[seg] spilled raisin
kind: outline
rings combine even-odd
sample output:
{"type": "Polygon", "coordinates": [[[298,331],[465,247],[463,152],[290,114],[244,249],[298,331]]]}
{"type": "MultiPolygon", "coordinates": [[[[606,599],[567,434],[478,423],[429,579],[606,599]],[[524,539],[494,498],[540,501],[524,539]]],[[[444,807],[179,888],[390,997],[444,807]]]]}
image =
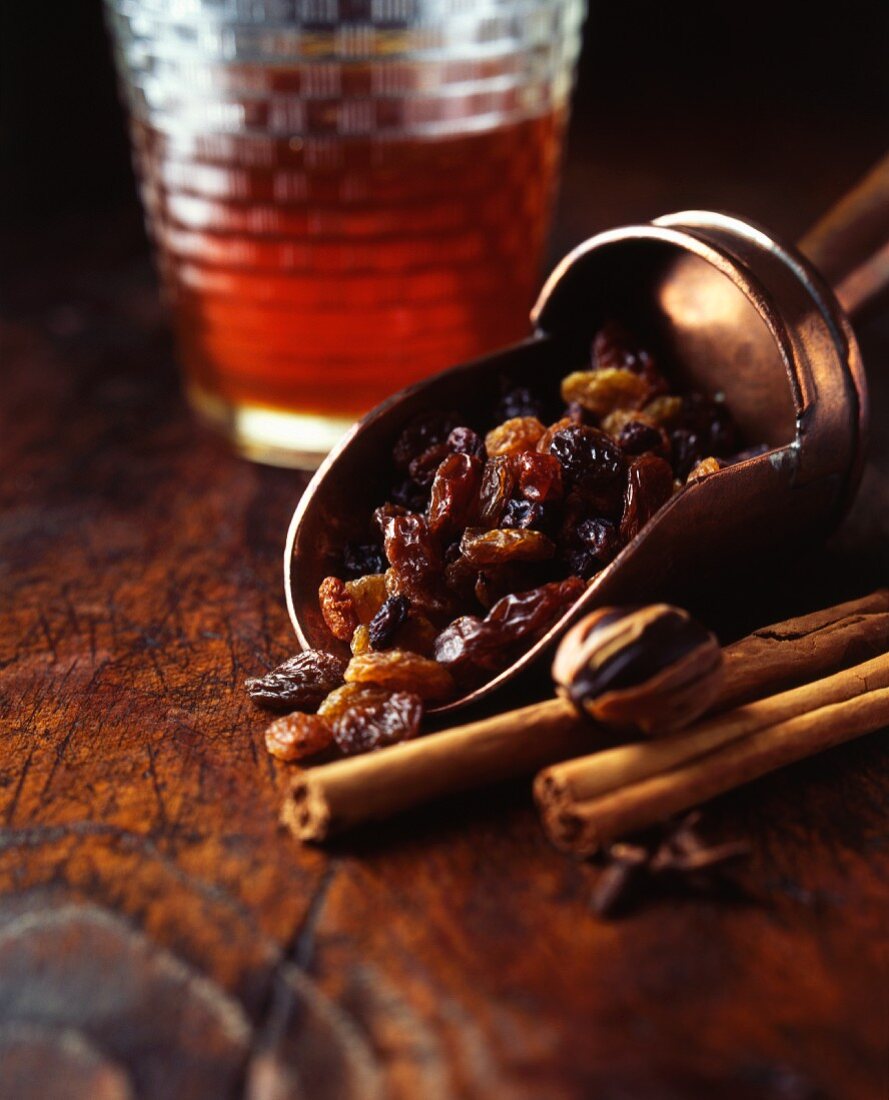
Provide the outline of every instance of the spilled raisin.
{"type": "Polygon", "coordinates": [[[255,702],[267,709],[284,712],[294,710],[314,711],[325,696],[342,682],[347,662],[330,653],[314,650],[306,650],[289,659],[262,676],[248,679],[245,683],[246,691],[255,702]]]}

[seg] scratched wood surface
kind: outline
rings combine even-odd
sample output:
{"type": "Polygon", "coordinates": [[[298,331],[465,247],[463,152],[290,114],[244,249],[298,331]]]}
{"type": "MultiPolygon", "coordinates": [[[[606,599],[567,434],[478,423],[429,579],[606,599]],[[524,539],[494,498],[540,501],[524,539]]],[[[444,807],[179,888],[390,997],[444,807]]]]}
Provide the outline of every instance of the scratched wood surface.
{"type": "MultiPolygon", "coordinates": [[[[707,813],[707,836],[751,838],[752,852],[731,898],[658,897],[621,922],[602,923],[588,909],[594,870],[551,851],[540,833],[524,783],[427,810],[322,851],[297,847],[276,823],[285,775],[262,748],[263,720],[242,694],[241,681],[291,652],[278,563],[286,524],[303,482],[299,475],[246,465],[192,425],[177,393],[175,370],[141,240],[126,217],[11,240],[3,302],[0,494],[0,744],[0,1095],[19,1098],[331,1097],[664,1098],[718,1095],[731,1098],[886,1097],[889,1006],[887,950],[889,756],[884,735],[870,737],[723,798],[707,813]]],[[[754,578],[732,577],[704,614],[728,637],[760,623],[860,593],[889,578],[889,326],[876,324],[862,335],[874,381],[875,443],[860,499],[838,539],[789,566],[767,560],[754,578]]],[[[608,222],[699,203],[744,209],[794,235],[880,150],[863,143],[850,165],[786,159],[789,188],[808,183],[799,202],[772,187],[774,165],[752,165],[742,188],[732,167],[713,169],[706,188],[628,170],[608,176],[620,149],[576,160],[558,236],[565,245],[608,222]]]]}

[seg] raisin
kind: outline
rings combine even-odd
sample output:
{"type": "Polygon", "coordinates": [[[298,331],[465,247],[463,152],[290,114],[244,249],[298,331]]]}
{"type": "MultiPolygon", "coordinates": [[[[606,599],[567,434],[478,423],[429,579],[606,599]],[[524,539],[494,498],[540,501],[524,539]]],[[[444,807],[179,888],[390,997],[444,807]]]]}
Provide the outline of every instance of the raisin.
{"type": "Polygon", "coordinates": [[[408,512],[421,512],[425,510],[429,499],[429,487],[421,487],[410,477],[392,487],[389,494],[393,506],[401,507],[408,512]]]}
{"type": "Polygon", "coordinates": [[[625,369],[640,373],[650,361],[650,355],[638,346],[638,342],[618,321],[608,321],[598,330],[593,340],[591,352],[591,361],[594,369],[625,369]]]}
{"type": "Polygon", "coordinates": [[[477,573],[474,589],[474,596],[484,608],[489,609],[503,597],[514,592],[532,587],[540,579],[535,576],[533,567],[525,563],[508,563],[500,565],[487,567],[477,573]]]}
{"type": "Polygon", "coordinates": [[[617,525],[607,520],[599,518],[587,518],[579,524],[576,531],[576,545],[565,557],[571,571],[584,578],[590,578],[612,561],[622,547],[619,531],[617,525]]]}
{"type": "Polygon", "coordinates": [[[419,731],[423,710],[423,703],[419,696],[408,692],[384,692],[382,697],[362,702],[355,701],[332,720],[332,737],[342,754],[351,755],[373,751],[413,738],[419,731]]]}
{"type": "Polygon", "coordinates": [[[682,398],[682,407],[677,426],[671,434],[674,466],[677,477],[684,481],[694,465],[705,457],[728,457],[736,447],[736,433],[724,402],[711,399],[701,394],[692,394],[682,398]]]}
{"type": "Polygon", "coordinates": [[[393,449],[393,459],[396,466],[403,470],[407,470],[412,460],[418,457],[434,445],[444,442],[454,427],[458,426],[461,420],[453,414],[432,414],[419,414],[404,428],[393,449]]]}
{"type": "Polygon", "coordinates": [[[585,519],[578,527],[577,534],[579,540],[586,549],[597,555],[602,566],[609,563],[616,555],[621,547],[619,532],[615,524],[600,518],[585,519]]]}
{"type": "Polygon", "coordinates": [[[350,660],[345,673],[345,681],[353,683],[370,683],[396,691],[413,691],[425,700],[443,700],[454,693],[454,683],[446,669],[435,661],[404,650],[388,650],[381,652],[372,652],[355,656],[350,660]]]}
{"type": "Polygon", "coordinates": [[[652,393],[665,393],[668,388],[666,381],[659,371],[650,353],[641,346],[636,338],[619,323],[612,321],[604,325],[595,336],[592,347],[591,362],[595,370],[618,369],[631,371],[644,377],[652,393]]]}
{"type": "Polygon", "coordinates": [[[432,446],[412,461],[409,466],[410,477],[414,484],[421,489],[427,489],[431,487],[438,469],[442,463],[451,454],[446,443],[440,443],[432,446]]]}
{"type": "Polygon", "coordinates": [[[649,453],[635,459],[630,466],[628,475],[624,509],[620,527],[621,538],[626,542],[630,541],[673,494],[673,476],[671,466],[663,459],[649,453]]]}
{"type": "Polygon", "coordinates": [[[432,657],[434,641],[437,631],[431,622],[423,614],[412,609],[404,622],[396,631],[394,641],[397,648],[416,653],[422,656],[432,657]]]}
{"type": "Polygon", "coordinates": [[[541,418],[543,411],[543,403],[528,387],[519,386],[505,391],[494,412],[494,419],[498,422],[519,418],[541,418]]]}
{"type": "Polygon", "coordinates": [[[602,370],[572,372],[561,381],[561,395],[566,402],[577,402],[596,416],[603,417],[620,408],[638,409],[650,395],[649,386],[643,377],[628,370],[607,368],[602,370]]]}
{"type": "Polygon", "coordinates": [[[507,562],[531,562],[544,560],[554,555],[555,547],[551,540],[541,532],[531,529],[495,529],[467,528],[461,540],[461,548],[464,559],[471,565],[479,567],[507,562]]]}
{"type": "Polygon", "coordinates": [[[671,444],[673,467],[677,478],[681,481],[685,481],[691,470],[704,456],[704,444],[696,433],[687,429],[682,428],[674,430],[671,434],[671,444]]]}
{"type": "Polygon", "coordinates": [[[561,464],[566,485],[575,487],[587,500],[593,513],[605,515],[619,515],[622,505],[626,471],[626,461],[620,448],[607,434],[595,428],[575,426],[557,431],[552,439],[551,452],[561,464]]]}
{"type": "Polygon", "coordinates": [[[552,455],[528,451],[517,455],[515,459],[520,492],[529,501],[541,503],[559,498],[562,494],[562,470],[559,461],[552,455]]]}
{"type": "Polygon", "coordinates": [[[637,456],[643,453],[650,452],[667,459],[670,454],[670,440],[663,429],[640,419],[634,419],[628,421],[621,429],[616,437],[618,444],[626,454],[637,456]]]}
{"type": "Polygon", "coordinates": [[[507,595],[493,606],[485,619],[486,623],[495,625],[501,633],[504,644],[508,645],[512,642],[538,638],[582,595],[586,587],[582,579],[575,577],[570,577],[563,581],[551,582],[522,593],[507,595]]]}
{"type": "Polygon", "coordinates": [[[366,625],[371,621],[387,598],[386,581],[385,574],[381,572],[358,578],[354,580],[345,582],[345,590],[352,600],[355,613],[359,624],[366,625]]]}
{"type": "Polygon", "coordinates": [[[275,720],[267,729],[265,733],[266,748],[271,755],[283,761],[292,761],[316,754],[328,748],[334,738],[334,733],[329,722],[323,717],[313,714],[296,712],[275,720]]]}
{"type": "Polygon", "coordinates": [[[511,499],[507,504],[500,521],[500,527],[504,529],[517,528],[531,528],[546,531],[552,526],[553,512],[552,506],[532,502],[528,500],[511,499]]]}
{"type": "Polygon", "coordinates": [[[391,644],[397,630],[406,620],[410,606],[410,600],[403,595],[389,596],[379,609],[369,624],[369,639],[370,647],[376,650],[388,648],[391,644]]]}
{"type": "Polygon", "coordinates": [[[494,527],[498,525],[516,484],[516,472],[512,456],[500,455],[489,459],[483,469],[479,494],[478,516],[480,525],[486,527],[494,527]]]}
{"type": "Polygon", "coordinates": [[[681,397],[662,395],[655,398],[646,404],[642,410],[647,420],[655,424],[669,429],[677,424],[682,414],[683,403],[681,397]]]}
{"type": "Polygon", "coordinates": [[[464,679],[475,670],[495,671],[508,661],[496,631],[486,625],[482,619],[476,616],[461,616],[452,621],[436,638],[434,651],[436,660],[455,674],[459,679],[464,679]]]}
{"type": "Polygon", "coordinates": [[[544,425],[535,417],[518,417],[506,420],[487,433],[485,440],[485,448],[489,456],[514,454],[526,450],[533,449],[545,431],[544,425]]]}
{"type": "Polygon", "coordinates": [[[344,547],[342,556],[343,560],[343,571],[350,579],[370,574],[382,573],[388,567],[382,547],[376,544],[349,542],[344,547]]]}
{"type": "Polygon", "coordinates": [[[315,650],[306,650],[289,659],[261,677],[248,679],[244,685],[251,698],[264,708],[277,711],[302,710],[315,710],[326,694],[342,682],[346,664],[342,659],[332,654],[315,650]]]}
{"type": "Polygon", "coordinates": [[[484,459],[485,455],[484,443],[480,436],[469,427],[461,426],[453,429],[446,440],[449,452],[460,454],[465,454],[484,459]]]}
{"type": "Polygon", "coordinates": [[[566,415],[546,428],[543,434],[538,441],[535,449],[540,453],[550,453],[553,439],[556,433],[564,429],[568,429],[582,425],[580,420],[571,416],[566,415]]]}
{"type": "Polygon", "coordinates": [[[324,579],[319,587],[319,602],[324,620],[332,635],[340,640],[349,641],[358,623],[358,618],[352,598],[349,594],[343,581],[333,576],[324,579]]]}
{"type": "Polygon", "coordinates": [[[369,627],[363,624],[356,627],[350,642],[350,650],[353,655],[368,652],[371,648],[369,633],[369,627]]]}
{"type": "Polygon", "coordinates": [[[585,590],[585,583],[579,577],[571,577],[564,581],[550,583],[522,593],[507,595],[496,603],[483,620],[475,616],[464,616],[453,621],[436,639],[435,651],[436,659],[465,681],[473,668],[488,671],[495,671],[509,663],[518,645],[538,640],[585,590]]]}
{"type": "Polygon", "coordinates": [[[445,581],[449,589],[458,596],[461,602],[465,604],[471,604],[474,598],[475,588],[478,578],[478,569],[472,565],[462,555],[445,567],[445,581]]]}
{"type": "Polygon", "coordinates": [[[385,550],[394,572],[397,593],[405,595],[420,608],[432,611],[442,611],[448,606],[448,600],[442,577],[443,565],[440,553],[424,518],[416,515],[389,516],[385,521],[384,534],[385,550]]]}
{"type": "Polygon", "coordinates": [[[717,472],[726,464],[721,460],[711,456],[700,461],[695,465],[689,474],[687,480],[689,482],[696,481],[708,476],[713,473],[717,472]]]}
{"type": "Polygon", "coordinates": [[[379,702],[385,699],[391,693],[384,688],[372,684],[354,683],[346,683],[331,692],[324,700],[318,708],[318,715],[326,719],[331,723],[353,706],[379,702]]]}
{"type": "Polygon", "coordinates": [[[433,532],[446,531],[456,531],[466,526],[476,508],[483,467],[479,459],[470,455],[455,453],[449,455],[440,465],[433,481],[428,512],[428,525],[433,532]]]}

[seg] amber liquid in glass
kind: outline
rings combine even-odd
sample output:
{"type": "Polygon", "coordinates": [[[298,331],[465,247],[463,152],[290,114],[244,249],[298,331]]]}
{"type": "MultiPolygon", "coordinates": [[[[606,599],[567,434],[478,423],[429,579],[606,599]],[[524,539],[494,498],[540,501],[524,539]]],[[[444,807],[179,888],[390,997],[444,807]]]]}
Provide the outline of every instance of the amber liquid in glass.
{"type": "Polygon", "coordinates": [[[397,389],[432,372],[487,352],[525,335],[538,283],[556,178],[565,112],[558,111],[495,128],[442,136],[281,139],[234,134],[175,141],[141,124],[135,135],[144,196],[192,398],[198,405],[263,408],[343,421],[355,418],[397,389]]]}

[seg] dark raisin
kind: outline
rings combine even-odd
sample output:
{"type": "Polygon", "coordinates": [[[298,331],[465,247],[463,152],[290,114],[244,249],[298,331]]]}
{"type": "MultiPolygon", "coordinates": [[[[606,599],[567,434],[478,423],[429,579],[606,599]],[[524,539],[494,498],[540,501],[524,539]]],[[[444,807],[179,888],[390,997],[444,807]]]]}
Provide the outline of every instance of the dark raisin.
{"type": "Polygon", "coordinates": [[[384,572],[388,565],[383,549],[381,545],[350,542],[345,545],[343,552],[343,571],[349,579],[384,572]]]}
{"type": "Polygon", "coordinates": [[[362,701],[356,701],[332,719],[333,738],[338,748],[346,755],[353,755],[376,750],[415,737],[419,730],[423,708],[422,700],[415,694],[402,691],[398,691],[362,701]]]}
{"type": "Polygon", "coordinates": [[[449,454],[440,465],[433,481],[428,512],[429,527],[434,532],[453,533],[465,527],[471,520],[476,510],[482,471],[481,461],[473,456],[460,453],[449,454]]]}
{"type": "Polygon", "coordinates": [[[646,454],[635,459],[629,468],[624,509],[620,529],[621,538],[625,543],[631,540],[673,494],[673,472],[668,462],[654,455],[646,454]]]}
{"type": "Polygon", "coordinates": [[[504,529],[517,528],[530,528],[547,531],[551,528],[554,514],[551,506],[520,499],[510,499],[507,504],[500,521],[499,526],[504,529]]]}
{"type": "Polygon", "coordinates": [[[421,512],[425,510],[429,497],[429,487],[423,487],[419,485],[411,478],[407,478],[392,487],[389,494],[390,500],[393,505],[398,506],[409,512],[421,512]]]}
{"type": "Polygon", "coordinates": [[[483,620],[471,615],[456,619],[437,637],[434,651],[437,660],[451,669],[457,677],[466,681],[473,669],[494,671],[508,664],[517,649],[540,638],[585,590],[584,581],[577,577],[571,577],[563,581],[549,583],[528,591],[505,596],[495,604],[483,620]]]}
{"type": "Polygon", "coordinates": [[[726,457],[734,451],[737,445],[736,431],[724,402],[697,393],[684,396],[682,400],[682,407],[677,427],[686,430],[695,436],[701,452],[698,458],[713,455],[719,457],[726,457]]]}
{"type": "Polygon", "coordinates": [[[496,630],[488,626],[478,616],[461,616],[449,624],[436,638],[434,646],[435,659],[450,669],[457,679],[465,681],[479,670],[495,671],[509,660],[503,652],[496,630]]]}
{"type": "Polygon", "coordinates": [[[314,650],[307,650],[289,659],[261,677],[248,679],[244,685],[251,698],[266,709],[281,712],[297,710],[314,711],[327,694],[342,683],[347,662],[330,653],[314,650]]]}
{"type": "Polygon", "coordinates": [[[684,482],[693,467],[705,456],[703,443],[695,432],[684,428],[679,428],[672,431],[670,436],[673,468],[676,477],[684,482]]]}
{"type": "Polygon", "coordinates": [[[626,454],[636,456],[646,452],[651,452],[666,458],[670,455],[670,441],[663,429],[639,420],[630,420],[621,429],[617,436],[617,442],[626,454]]]}
{"type": "Polygon", "coordinates": [[[394,636],[398,629],[406,620],[410,607],[410,600],[404,595],[395,595],[386,599],[382,606],[369,623],[369,638],[371,647],[376,650],[385,649],[391,646],[394,636]]]}
{"type": "Polygon", "coordinates": [[[541,418],[544,410],[544,403],[528,387],[521,386],[506,390],[494,411],[494,419],[498,422],[521,417],[532,417],[541,418]]]}
{"type": "Polygon", "coordinates": [[[596,369],[617,369],[628,370],[644,376],[650,388],[650,397],[667,392],[668,384],[658,369],[652,356],[628,330],[618,322],[609,321],[597,333],[592,343],[591,358],[592,366],[596,369]]]}
{"type": "Polygon", "coordinates": [[[567,554],[565,559],[570,571],[585,578],[593,576],[612,561],[622,547],[622,543],[617,525],[607,520],[599,518],[588,518],[581,521],[576,530],[576,541],[567,554]]]}
{"type": "Polygon", "coordinates": [[[449,456],[450,452],[445,442],[432,445],[409,463],[409,473],[412,480],[423,489],[431,486],[436,473],[442,462],[449,456]]]}
{"type": "Polygon", "coordinates": [[[434,413],[418,415],[404,428],[393,449],[393,459],[397,467],[403,470],[407,470],[411,462],[432,446],[445,441],[453,428],[459,425],[460,420],[455,414],[449,413],[443,414],[434,413]]]}
{"type": "Polygon", "coordinates": [[[485,458],[484,443],[481,437],[469,427],[461,426],[453,429],[447,439],[447,447],[452,453],[465,454],[481,458],[485,458]]]}
{"type": "Polygon", "coordinates": [[[563,429],[554,434],[549,452],[560,462],[566,484],[581,493],[589,503],[591,512],[603,515],[620,515],[626,474],[626,461],[620,448],[606,433],[594,428],[577,426],[563,429]]]}

